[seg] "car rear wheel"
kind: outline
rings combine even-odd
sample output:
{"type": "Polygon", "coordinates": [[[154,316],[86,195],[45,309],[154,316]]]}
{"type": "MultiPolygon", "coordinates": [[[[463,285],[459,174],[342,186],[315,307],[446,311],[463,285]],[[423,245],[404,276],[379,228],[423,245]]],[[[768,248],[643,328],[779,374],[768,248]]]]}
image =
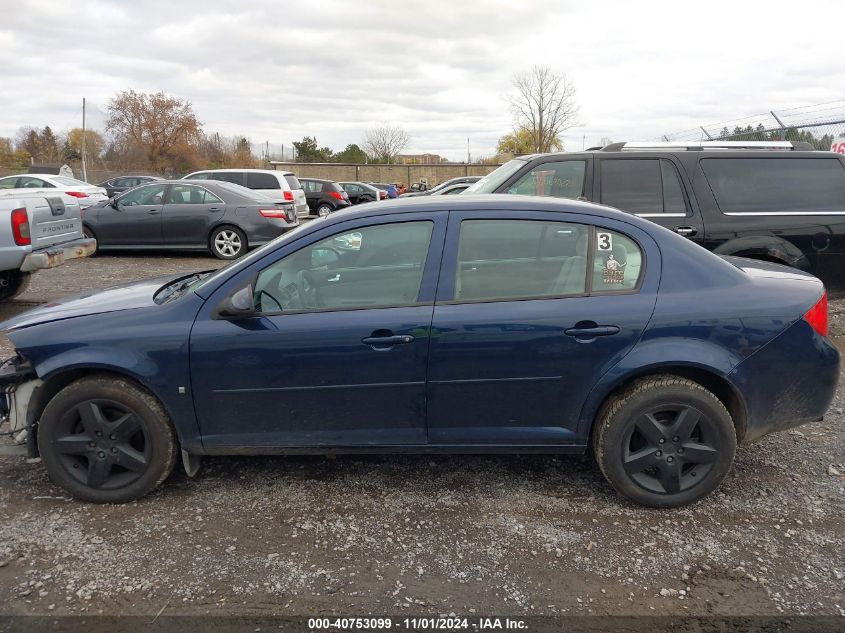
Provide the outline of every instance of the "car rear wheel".
{"type": "Polygon", "coordinates": [[[0,300],[7,300],[13,298],[25,291],[28,286],[31,279],[31,273],[25,273],[19,270],[9,270],[0,272],[0,300]]]}
{"type": "Polygon", "coordinates": [[[220,259],[229,260],[236,259],[245,253],[247,248],[247,242],[245,234],[238,228],[231,226],[224,226],[216,229],[212,234],[210,240],[210,249],[213,255],[220,259]]]}
{"type": "Polygon", "coordinates": [[[655,507],[675,507],[695,502],[711,492],[723,481],[733,462],[736,446],[735,428],[730,414],[718,398],[698,383],[677,376],[666,375],[642,378],[611,399],[604,407],[593,435],[593,449],[602,473],[618,493],[640,504],[655,507]]]}
{"type": "Polygon", "coordinates": [[[323,217],[327,216],[333,212],[334,210],[332,206],[328,204],[322,204],[318,207],[317,212],[318,216],[323,217]]]}
{"type": "Polygon", "coordinates": [[[107,377],[92,377],[75,381],[57,393],[44,409],[38,427],[38,446],[41,457],[51,479],[75,497],[95,503],[120,503],[135,500],[156,488],[171,474],[175,463],[177,443],[169,418],[160,403],[150,394],[127,380],[107,377]]]}

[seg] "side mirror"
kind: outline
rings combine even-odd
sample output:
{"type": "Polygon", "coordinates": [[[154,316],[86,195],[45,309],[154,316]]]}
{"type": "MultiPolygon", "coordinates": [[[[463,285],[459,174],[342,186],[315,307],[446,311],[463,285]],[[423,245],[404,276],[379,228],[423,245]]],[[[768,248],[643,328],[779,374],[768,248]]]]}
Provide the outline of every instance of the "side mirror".
{"type": "Polygon", "coordinates": [[[117,196],[110,198],[110,206],[117,210],[119,209],[119,206],[117,196]]]}
{"type": "Polygon", "coordinates": [[[251,283],[245,287],[237,291],[225,299],[218,309],[219,316],[226,318],[243,318],[253,316],[255,312],[253,297],[254,291],[251,283]]]}

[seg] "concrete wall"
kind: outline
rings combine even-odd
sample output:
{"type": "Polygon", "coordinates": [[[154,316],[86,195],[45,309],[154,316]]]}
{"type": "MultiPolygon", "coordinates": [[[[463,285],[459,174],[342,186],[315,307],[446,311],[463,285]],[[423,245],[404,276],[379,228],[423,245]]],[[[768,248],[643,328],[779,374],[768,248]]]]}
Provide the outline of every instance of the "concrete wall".
{"type": "Polygon", "coordinates": [[[336,181],[355,181],[408,184],[420,181],[420,177],[425,177],[431,186],[459,176],[485,176],[500,165],[474,164],[382,164],[326,163],[294,163],[273,161],[270,166],[274,169],[293,172],[298,176],[326,179],[336,181]]]}

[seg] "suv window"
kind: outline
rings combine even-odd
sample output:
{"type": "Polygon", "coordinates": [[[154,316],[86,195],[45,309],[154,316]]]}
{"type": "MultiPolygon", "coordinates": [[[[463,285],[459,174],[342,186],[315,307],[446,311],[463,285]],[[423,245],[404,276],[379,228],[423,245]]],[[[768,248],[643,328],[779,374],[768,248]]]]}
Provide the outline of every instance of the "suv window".
{"type": "Polygon", "coordinates": [[[210,177],[213,175],[209,172],[200,172],[190,176],[190,179],[198,179],[203,180],[214,179],[210,177]]]}
{"type": "Polygon", "coordinates": [[[297,251],[261,271],[256,281],[254,300],[256,310],[263,313],[277,313],[290,311],[356,309],[412,305],[417,301],[434,223],[427,221],[378,225],[357,229],[327,238],[297,251]]]}
{"type": "Polygon", "coordinates": [[[637,214],[646,214],[681,213],[686,215],[686,206],[677,170],[672,162],[664,159],[602,159],[601,164],[601,202],[627,212],[637,214]]]}
{"type": "Polygon", "coordinates": [[[700,161],[704,173],[721,211],[726,213],[820,212],[845,210],[845,168],[838,158],[756,158],[707,158],[700,161]]]}
{"type": "Polygon", "coordinates": [[[466,220],[461,223],[455,285],[455,301],[500,300],[582,294],[586,287],[588,227],[584,225],[550,221],[520,220],[466,220]]]}
{"type": "Polygon", "coordinates": [[[163,184],[156,185],[151,185],[143,186],[133,189],[122,195],[118,199],[119,206],[154,205],[163,203],[164,193],[167,185],[163,184]]]}
{"type": "Polygon", "coordinates": [[[592,292],[596,293],[630,291],[636,287],[642,272],[642,251],[634,240],[614,231],[596,227],[595,235],[596,241],[593,269],[592,292]]]}
{"type": "Polygon", "coordinates": [[[209,179],[225,181],[243,186],[244,184],[244,172],[211,172],[209,175],[209,179]]]}
{"type": "Polygon", "coordinates": [[[551,162],[538,165],[514,184],[509,187],[507,193],[511,194],[549,196],[575,199],[583,195],[586,167],[586,160],[568,160],[557,162],[551,162]]]}
{"type": "Polygon", "coordinates": [[[291,190],[302,189],[302,186],[296,176],[292,174],[285,174],[284,177],[288,184],[291,190]]]}
{"type": "Polygon", "coordinates": [[[256,172],[246,172],[246,186],[251,189],[277,190],[281,188],[279,181],[275,175],[256,172]]]}

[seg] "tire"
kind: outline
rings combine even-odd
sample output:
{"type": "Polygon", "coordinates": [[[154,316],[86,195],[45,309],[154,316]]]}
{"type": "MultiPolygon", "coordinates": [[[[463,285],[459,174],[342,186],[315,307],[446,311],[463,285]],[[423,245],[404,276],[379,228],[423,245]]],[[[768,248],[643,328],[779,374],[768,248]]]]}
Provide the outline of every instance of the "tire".
{"type": "Polygon", "coordinates": [[[176,462],[177,442],[170,420],[162,406],[151,394],[125,379],[100,376],[84,378],[72,383],[60,391],[49,401],[40,418],[37,440],[41,458],[52,481],[78,499],[96,503],[123,503],[138,499],[159,486],[171,473],[176,462]]]}
{"type": "MultiPolygon", "coordinates": [[[[97,239],[95,234],[91,228],[83,224],[83,234],[86,238],[90,238],[97,239]]],[[[90,256],[94,256],[98,253],[99,249],[99,245],[98,242],[95,246],[95,250],[92,252],[90,256]]]]}
{"type": "Polygon", "coordinates": [[[640,379],[608,401],[603,408],[593,433],[593,446],[595,457],[604,476],[619,494],[639,504],[654,507],[675,507],[693,503],[716,489],[730,470],[736,450],[736,431],[730,414],[718,398],[699,384],[677,376],[663,375],[640,379]]]}
{"type": "Polygon", "coordinates": [[[319,205],[317,209],[317,213],[318,217],[323,217],[327,216],[335,210],[330,204],[324,203],[319,205]]]}
{"type": "Polygon", "coordinates": [[[0,272],[0,300],[8,300],[13,298],[24,292],[27,288],[31,279],[31,273],[25,273],[19,270],[9,270],[0,272]]]}
{"type": "Polygon", "coordinates": [[[212,254],[219,259],[228,260],[236,259],[245,254],[248,249],[246,236],[239,228],[227,225],[218,227],[212,232],[209,242],[209,247],[212,254]]]}

